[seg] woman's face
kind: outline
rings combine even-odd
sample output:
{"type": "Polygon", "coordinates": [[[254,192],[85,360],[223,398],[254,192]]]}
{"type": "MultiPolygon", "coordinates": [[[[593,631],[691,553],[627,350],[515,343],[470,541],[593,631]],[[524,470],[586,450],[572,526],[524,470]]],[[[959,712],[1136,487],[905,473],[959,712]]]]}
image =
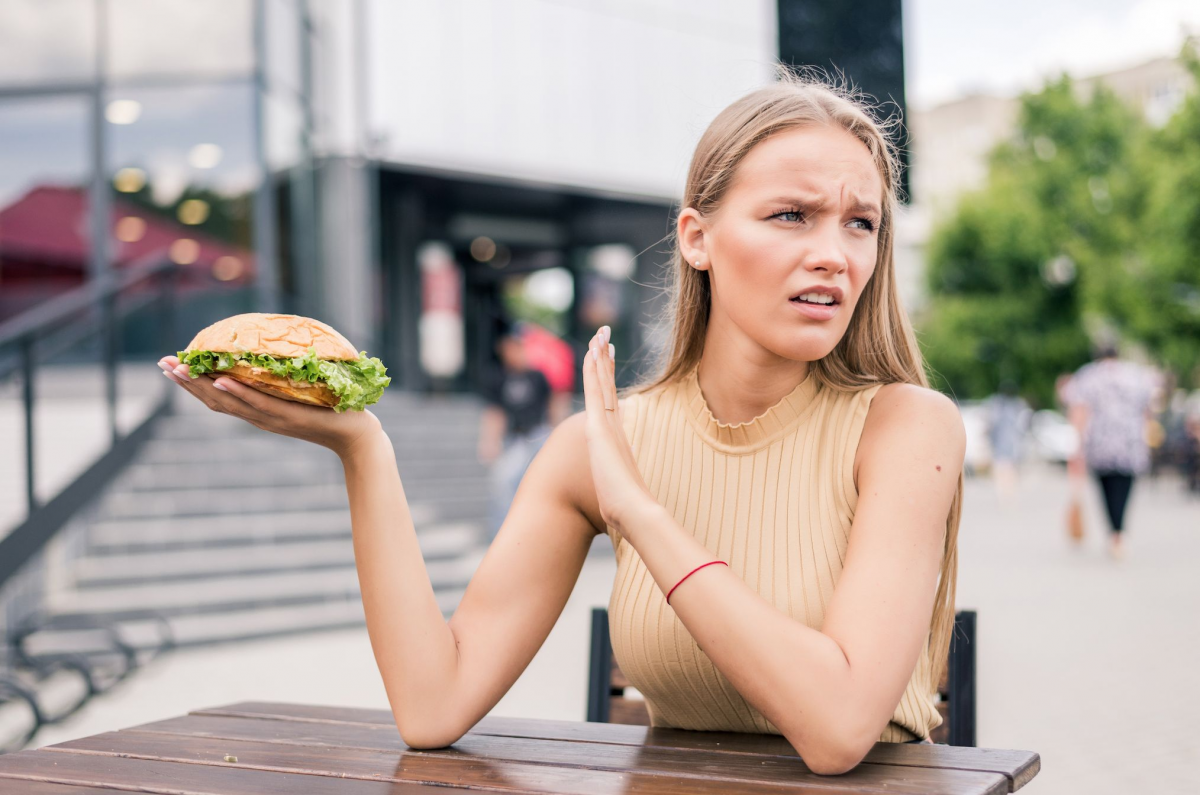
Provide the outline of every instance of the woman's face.
{"type": "Polygon", "coordinates": [[[878,229],[881,218],[882,181],[865,145],[845,130],[817,125],[777,133],[754,147],[742,161],[718,211],[706,219],[689,207],[680,214],[679,238],[687,261],[709,271],[712,299],[710,323],[715,331],[733,334],[738,349],[750,342],[779,357],[812,362],[829,354],[844,335],[860,295],[874,272],[878,250],[878,229]],[[791,300],[808,293],[806,302],[791,300]]]}

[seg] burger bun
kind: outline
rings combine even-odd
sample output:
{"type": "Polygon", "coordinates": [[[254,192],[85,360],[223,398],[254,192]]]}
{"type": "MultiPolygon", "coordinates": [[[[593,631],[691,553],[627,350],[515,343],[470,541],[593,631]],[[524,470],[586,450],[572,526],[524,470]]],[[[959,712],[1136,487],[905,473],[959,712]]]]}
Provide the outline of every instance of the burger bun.
{"type": "MultiPolygon", "coordinates": [[[[246,313],[225,318],[201,330],[186,347],[190,351],[211,351],[215,353],[249,353],[272,356],[277,359],[302,357],[313,347],[318,359],[337,361],[358,361],[360,354],[345,337],[328,325],[312,318],[288,314],[246,313]]],[[[221,376],[232,378],[260,391],[291,401],[326,407],[336,407],[341,400],[321,381],[311,383],[275,375],[267,370],[238,360],[231,368],[209,375],[214,378],[221,376]]]]}

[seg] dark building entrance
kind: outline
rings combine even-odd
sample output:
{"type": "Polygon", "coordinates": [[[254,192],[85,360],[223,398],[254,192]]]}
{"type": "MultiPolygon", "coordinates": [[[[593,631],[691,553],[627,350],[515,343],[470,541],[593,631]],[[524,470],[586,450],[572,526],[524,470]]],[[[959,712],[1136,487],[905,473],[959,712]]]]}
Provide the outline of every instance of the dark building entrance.
{"type": "Polygon", "coordinates": [[[496,363],[494,344],[505,320],[532,319],[565,339],[580,357],[597,325],[611,324],[617,349],[634,359],[617,380],[627,384],[647,356],[648,328],[659,315],[661,302],[656,290],[638,285],[660,283],[659,269],[668,261],[668,234],[674,221],[673,204],[662,200],[430,170],[384,165],[378,171],[379,291],[374,321],[381,355],[403,390],[476,391],[484,372],[496,363]],[[542,295],[542,303],[527,298],[542,295]]]}

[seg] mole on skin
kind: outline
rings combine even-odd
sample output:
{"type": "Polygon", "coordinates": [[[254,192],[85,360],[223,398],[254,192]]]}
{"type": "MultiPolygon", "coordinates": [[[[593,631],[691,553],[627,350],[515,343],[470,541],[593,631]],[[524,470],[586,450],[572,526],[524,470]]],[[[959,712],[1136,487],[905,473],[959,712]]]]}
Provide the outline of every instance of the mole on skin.
{"type": "Polygon", "coordinates": [[[936,467],[937,471],[939,471],[940,472],[942,468],[940,467],[942,466],[938,465],[936,467]]]}

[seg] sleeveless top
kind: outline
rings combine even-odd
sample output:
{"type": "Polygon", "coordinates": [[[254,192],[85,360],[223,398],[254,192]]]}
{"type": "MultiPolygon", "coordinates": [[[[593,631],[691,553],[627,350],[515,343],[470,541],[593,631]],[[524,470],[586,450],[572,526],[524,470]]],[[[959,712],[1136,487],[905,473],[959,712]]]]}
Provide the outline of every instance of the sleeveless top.
{"type": "MultiPolygon", "coordinates": [[[[693,368],[680,383],[621,399],[623,426],[643,478],[656,499],[671,512],[677,522],[773,606],[819,631],[843,564],[858,495],[853,482],[853,463],[870,402],[882,385],[848,393],[818,388],[811,375],[778,403],[751,421],[731,425],[716,420],[708,409],[693,368]]],[[[782,733],[741,696],[701,650],[675,614],[636,551],[609,526],[607,532],[616,552],[617,572],[609,605],[610,638],[616,660],[632,685],[645,697],[653,727],[777,734],[782,733]]],[[[942,722],[934,704],[927,636],[918,664],[879,741],[904,742],[925,738],[942,722]]]]}

